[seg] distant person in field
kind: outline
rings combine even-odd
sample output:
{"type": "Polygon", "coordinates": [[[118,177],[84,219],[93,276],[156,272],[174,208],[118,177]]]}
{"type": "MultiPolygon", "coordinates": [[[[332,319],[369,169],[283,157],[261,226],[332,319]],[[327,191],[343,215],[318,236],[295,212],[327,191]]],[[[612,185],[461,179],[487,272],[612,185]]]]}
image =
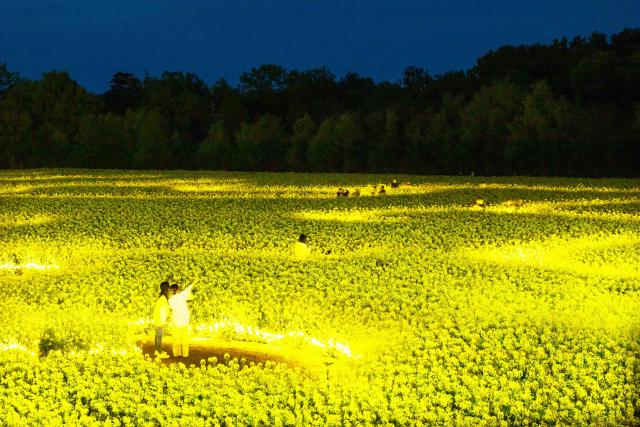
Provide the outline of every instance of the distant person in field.
{"type": "Polygon", "coordinates": [[[391,187],[392,189],[395,188],[399,188],[399,184],[396,179],[393,179],[391,183],[391,187]]]}
{"type": "Polygon", "coordinates": [[[353,193],[353,195],[352,193],[353,197],[359,197],[360,195],[360,190],[357,188],[356,188],[353,193]]]}
{"type": "Polygon", "coordinates": [[[344,188],[340,187],[337,192],[337,197],[348,197],[349,195],[349,190],[344,188]]]}
{"type": "Polygon", "coordinates": [[[171,322],[173,330],[173,343],[172,348],[174,357],[188,357],[189,353],[189,335],[190,313],[188,305],[193,289],[194,283],[181,290],[178,284],[171,285],[172,295],[169,300],[169,305],[171,309],[171,322]]]}
{"type": "Polygon", "coordinates": [[[307,244],[308,240],[306,234],[300,234],[297,242],[295,243],[294,250],[295,257],[298,259],[304,259],[309,256],[311,252],[307,244]]]}
{"type": "Polygon", "coordinates": [[[381,187],[379,193],[380,194],[382,195],[387,193],[386,192],[384,185],[381,185],[381,187]]]}
{"type": "Polygon", "coordinates": [[[510,208],[519,208],[523,206],[524,202],[525,201],[521,198],[518,198],[514,199],[509,199],[504,202],[503,203],[504,206],[510,208]]]}
{"type": "Polygon", "coordinates": [[[157,357],[164,358],[169,357],[167,353],[162,351],[162,341],[165,328],[169,319],[170,313],[169,298],[170,284],[165,281],[160,284],[160,293],[155,302],[153,312],[153,320],[155,328],[155,354],[157,357]]]}

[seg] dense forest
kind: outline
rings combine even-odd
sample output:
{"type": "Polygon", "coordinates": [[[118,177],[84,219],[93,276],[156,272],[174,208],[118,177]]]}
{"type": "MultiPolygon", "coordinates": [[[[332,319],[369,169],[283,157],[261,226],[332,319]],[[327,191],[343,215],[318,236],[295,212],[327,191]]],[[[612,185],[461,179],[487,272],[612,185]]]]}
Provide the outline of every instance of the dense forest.
{"type": "Polygon", "coordinates": [[[433,76],[423,68],[408,66],[397,82],[379,82],[352,72],[338,78],[325,68],[297,71],[268,63],[241,74],[235,88],[222,79],[210,87],[193,73],[166,71],[159,77],[121,72],[113,74],[109,90],[102,94],[89,93],[62,70],[45,73],[40,80],[27,80],[0,62],[0,168],[72,167],[134,169],[193,169],[274,171],[377,172],[444,174],[569,176],[640,176],[640,29],[628,29],[609,37],[601,33],[558,40],[546,45],[503,46],[480,57],[472,69],[433,76]]]}

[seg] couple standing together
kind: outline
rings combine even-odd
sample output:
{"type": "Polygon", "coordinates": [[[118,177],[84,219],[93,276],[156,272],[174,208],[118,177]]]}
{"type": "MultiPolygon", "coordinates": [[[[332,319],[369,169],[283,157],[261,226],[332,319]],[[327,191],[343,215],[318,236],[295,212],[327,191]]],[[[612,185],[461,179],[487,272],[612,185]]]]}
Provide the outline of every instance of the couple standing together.
{"type": "Polygon", "coordinates": [[[160,283],[160,293],[155,302],[153,314],[153,319],[155,327],[155,355],[160,358],[166,358],[170,356],[162,350],[162,339],[168,325],[171,324],[172,335],[173,339],[172,348],[174,357],[182,356],[186,358],[189,354],[189,333],[190,313],[189,308],[187,303],[190,299],[194,284],[192,284],[183,289],[177,284],[170,285],[167,281],[160,283]]]}

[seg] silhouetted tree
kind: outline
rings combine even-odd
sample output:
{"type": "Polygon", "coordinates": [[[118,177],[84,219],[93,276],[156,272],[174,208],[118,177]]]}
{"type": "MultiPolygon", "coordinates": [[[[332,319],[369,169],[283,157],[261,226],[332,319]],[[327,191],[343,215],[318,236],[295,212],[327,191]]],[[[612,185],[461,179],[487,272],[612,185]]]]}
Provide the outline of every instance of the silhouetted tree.
{"type": "Polygon", "coordinates": [[[523,92],[518,86],[508,83],[496,83],[480,90],[473,99],[461,112],[460,141],[464,149],[464,156],[461,160],[463,171],[467,173],[473,172],[487,175],[504,174],[506,168],[504,154],[509,127],[514,118],[522,112],[522,104],[523,92]]]}
{"type": "Polygon", "coordinates": [[[231,135],[239,130],[241,123],[249,121],[249,115],[247,110],[244,105],[244,98],[239,92],[231,87],[224,79],[219,79],[211,89],[212,105],[212,120],[216,122],[222,123],[227,133],[231,135]]]}
{"type": "Polygon", "coordinates": [[[564,97],[556,98],[545,80],[533,85],[530,91],[524,98],[522,112],[512,121],[504,154],[506,163],[505,172],[512,174],[559,175],[566,167],[566,153],[574,151],[565,149],[575,144],[572,126],[573,113],[570,105],[564,97]]]}
{"type": "Polygon", "coordinates": [[[123,117],[112,113],[105,114],[85,114],[80,118],[79,127],[74,139],[75,147],[70,156],[71,166],[97,168],[116,168],[125,169],[131,166],[130,161],[132,155],[130,138],[125,129],[123,117]]]}
{"type": "Polygon", "coordinates": [[[368,143],[367,156],[367,170],[374,172],[395,172],[407,170],[407,166],[405,163],[407,150],[404,138],[403,124],[397,111],[390,109],[370,114],[366,119],[367,134],[365,139],[368,143]]]}
{"type": "Polygon", "coordinates": [[[192,73],[172,72],[165,71],[160,79],[147,77],[144,81],[144,90],[147,99],[145,105],[149,110],[157,111],[164,120],[171,142],[174,146],[172,152],[176,156],[173,163],[182,168],[189,165],[199,143],[207,136],[212,117],[210,97],[208,87],[202,80],[192,73]]]}
{"type": "Polygon", "coordinates": [[[361,121],[356,113],[348,112],[340,115],[336,120],[334,124],[334,133],[337,158],[335,163],[340,171],[347,172],[362,172],[366,170],[367,158],[368,151],[367,142],[364,136],[364,132],[361,121]]]}
{"type": "Polygon", "coordinates": [[[35,92],[36,83],[24,82],[15,86],[8,92],[6,97],[0,102],[0,167],[7,168],[18,168],[36,166],[31,163],[39,148],[39,142],[33,140],[37,130],[33,108],[33,99],[35,92]]]}
{"type": "Polygon", "coordinates": [[[338,109],[338,89],[335,77],[327,68],[316,68],[301,72],[294,70],[288,73],[285,92],[289,106],[288,117],[288,122],[292,123],[307,113],[314,122],[320,121],[324,118],[337,113],[338,109]]]}
{"type": "Polygon", "coordinates": [[[336,172],[341,171],[342,161],[342,154],[337,142],[335,127],[336,117],[328,117],[322,121],[316,133],[309,143],[308,154],[308,159],[311,170],[317,171],[336,172]]]}
{"type": "Polygon", "coordinates": [[[242,94],[245,96],[248,106],[250,117],[254,118],[261,114],[269,113],[281,117],[287,114],[287,110],[285,100],[284,91],[287,79],[287,72],[282,66],[271,64],[265,64],[257,68],[253,68],[248,72],[242,73],[239,79],[240,83],[239,87],[242,94]]]}
{"type": "Polygon", "coordinates": [[[252,123],[243,123],[235,136],[237,147],[237,156],[235,160],[237,167],[247,170],[255,170],[276,171],[285,170],[287,149],[285,136],[279,119],[273,115],[265,114],[252,123]]]}
{"type": "Polygon", "coordinates": [[[20,82],[21,80],[18,73],[10,71],[5,63],[0,62],[0,100],[3,98],[4,94],[16,84],[20,82]]]}
{"type": "Polygon", "coordinates": [[[169,125],[161,113],[153,110],[142,109],[134,112],[128,112],[125,117],[125,126],[132,130],[133,147],[132,156],[132,164],[134,168],[141,169],[164,169],[175,167],[174,147],[171,140],[169,125]]]}
{"type": "Polygon", "coordinates": [[[596,32],[586,37],[560,38],[547,45],[502,46],[479,57],[474,67],[433,76],[421,67],[408,66],[396,82],[378,82],[350,71],[338,80],[326,67],[299,71],[272,64],[261,65],[242,74],[235,88],[222,79],[209,87],[193,73],[165,72],[159,77],[145,76],[142,82],[132,74],[120,71],[112,75],[109,90],[100,96],[88,93],[64,72],[51,71],[38,80],[24,81],[0,62],[0,168],[85,166],[89,167],[190,168],[348,172],[392,172],[612,176],[637,176],[640,157],[638,145],[640,97],[640,29],[627,29],[610,37],[596,32]]]}
{"type": "Polygon", "coordinates": [[[129,109],[136,110],[142,103],[143,89],[142,82],[134,75],[130,73],[120,72],[116,72],[112,77],[109,90],[103,94],[103,98],[107,111],[122,115],[129,109]]]}
{"type": "Polygon", "coordinates": [[[372,94],[375,89],[375,85],[372,79],[361,76],[353,72],[348,72],[338,83],[339,101],[342,108],[351,111],[356,110],[360,107],[365,104],[368,97],[372,94]]]}
{"type": "Polygon", "coordinates": [[[208,137],[202,141],[197,151],[197,163],[200,168],[218,170],[228,170],[233,167],[234,145],[230,136],[227,132],[222,122],[217,122],[210,127],[208,137]]]}
{"type": "Polygon", "coordinates": [[[289,151],[287,155],[287,164],[293,171],[305,171],[308,167],[308,151],[310,142],[317,130],[317,126],[308,114],[305,114],[304,116],[296,121],[293,126],[289,151]]]}
{"type": "Polygon", "coordinates": [[[8,155],[8,163],[18,167],[54,167],[69,166],[70,155],[73,150],[73,139],[78,129],[81,116],[86,113],[98,112],[101,108],[98,97],[89,93],[70,78],[66,72],[53,71],[44,74],[42,80],[15,84],[6,94],[0,105],[0,115],[3,144],[8,155]]]}

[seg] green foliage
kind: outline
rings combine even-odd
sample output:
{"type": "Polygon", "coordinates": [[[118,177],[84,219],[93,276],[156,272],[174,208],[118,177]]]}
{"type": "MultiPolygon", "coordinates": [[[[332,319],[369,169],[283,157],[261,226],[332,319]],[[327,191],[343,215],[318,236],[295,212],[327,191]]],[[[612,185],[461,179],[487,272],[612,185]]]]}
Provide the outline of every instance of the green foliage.
{"type": "Polygon", "coordinates": [[[318,127],[308,114],[306,114],[296,121],[293,126],[292,134],[290,144],[290,148],[287,155],[287,163],[290,168],[295,171],[304,171],[308,169],[308,148],[311,140],[315,134],[318,127]]]}
{"type": "Polygon", "coordinates": [[[0,62],[0,100],[7,91],[21,80],[18,73],[10,71],[5,63],[0,62]]]}
{"type": "Polygon", "coordinates": [[[171,167],[173,165],[174,141],[171,141],[169,125],[158,111],[140,110],[126,114],[125,121],[132,123],[130,126],[133,130],[134,134],[133,163],[134,168],[141,168],[150,167],[156,169],[162,169],[171,167]]]}
{"type": "Polygon", "coordinates": [[[337,138],[335,132],[335,127],[336,117],[330,117],[322,121],[317,132],[309,142],[308,155],[309,166],[315,171],[339,171],[342,161],[340,148],[337,143],[337,138]]]}
{"type": "MultiPolygon", "coordinates": [[[[356,158],[362,158],[367,157],[367,168],[363,165],[353,169],[361,171],[368,170],[379,172],[391,172],[395,170],[407,170],[406,147],[403,132],[403,126],[400,115],[394,110],[388,110],[383,113],[375,113],[369,116],[367,122],[369,130],[366,141],[371,147],[362,147],[356,158]]],[[[422,172],[427,172],[423,168],[422,172]]]]}
{"type": "Polygon", "coordinates": [[[124,114],[128,110],[134,110],[138,108],[142,102],[143,90],[142,82],[134,75],[130,73],[120,72],[115,72],[110,83],[110,89],[102,96],[108,111],[120,115],[124,114]]]}
{"type": "Polygon", "coordinates": [[[198,165],[203,169],[218,170],[227,170],[232,168],[233,155],[234,149],[233,143],[230,137],[225,130],[223,123],[219,122],[213,124],[209,130],[209,135],[199,146],[197,152],[198,165]]]}
{"type": "Polygon", "coordinates": [[[337,118],[335,124],[335,139],[334,144],[336,144],[339,151],[339,158],[335,159],[336,163],[340,165],[339,170],[347,172],[361,172],[365,170],[366,166],[366,156],[368,151],[367,142],[364,137],[364,130],[361,121],[357,115],[353,113],[344,113],[337,118]]]}
{"type": "Polygon", "coordinates": [[[497,83],[481,89],[461,113],[460,140],[466,151],[462,162],[466,167],[466,171],[484,174],[491,174],[487,166],[492,164],[494,172],[505,173],[505,166],[503,162],[503,156],[510,123],[522,112],[522,90],[514,84],[497,83]]]}
{"type": "Polygon", "coordinates": [[[30,111],[30,99],[29,95],[21,92],[19,88],[11,92],[10,96],[5,97],[0,104],[0,149],[3,154],[0,162],[0,166],[13,169],[22,167],[24,161],[25,165],[33,155],[30,152],[33,148],[32,138],[34,133],[34,118],[30,111]]]}
{"type": "Polygon", "coordinates": [[[556,99],[546,82],[540,82],[533,85],[523,102],[524,108],[521,114],[516,117],[511,126],[508,141],[505,148],[505,157],[508,162],[508,168],[516,174],[521,174],[531,170],[537,175],[557,175],[561,170],[565,170],[566,166],[557,163],[563,158],[562,153],[568,151],[577,151],[577,147],[566,147],[574,142],[572,125],[573,115],[569,104],[564,98],[556,99]]]}
{"type": "Polygon", "coordinates": [[[266,114],[253,123],[243,123],[235,136],[238,149],[237,151],[236,164],[239,168],[249,170],[257,170],[276,171],[284,169],[287,149],[285,140],[285,136],[278,118],[272,115],[266,114]]]}
{"type": "Polygon", "coordinates": [[[104,168],[115,167],[125,169],[129,166],[130,153],[133,143],[131,136],[126,131],[124,117],[109,113],[104,115],[88,114],[80,119],[79,127],[75,137],[75,147],[71,154],[71,164],[75,166],[82,166],[94,168],[104,168]]]}

